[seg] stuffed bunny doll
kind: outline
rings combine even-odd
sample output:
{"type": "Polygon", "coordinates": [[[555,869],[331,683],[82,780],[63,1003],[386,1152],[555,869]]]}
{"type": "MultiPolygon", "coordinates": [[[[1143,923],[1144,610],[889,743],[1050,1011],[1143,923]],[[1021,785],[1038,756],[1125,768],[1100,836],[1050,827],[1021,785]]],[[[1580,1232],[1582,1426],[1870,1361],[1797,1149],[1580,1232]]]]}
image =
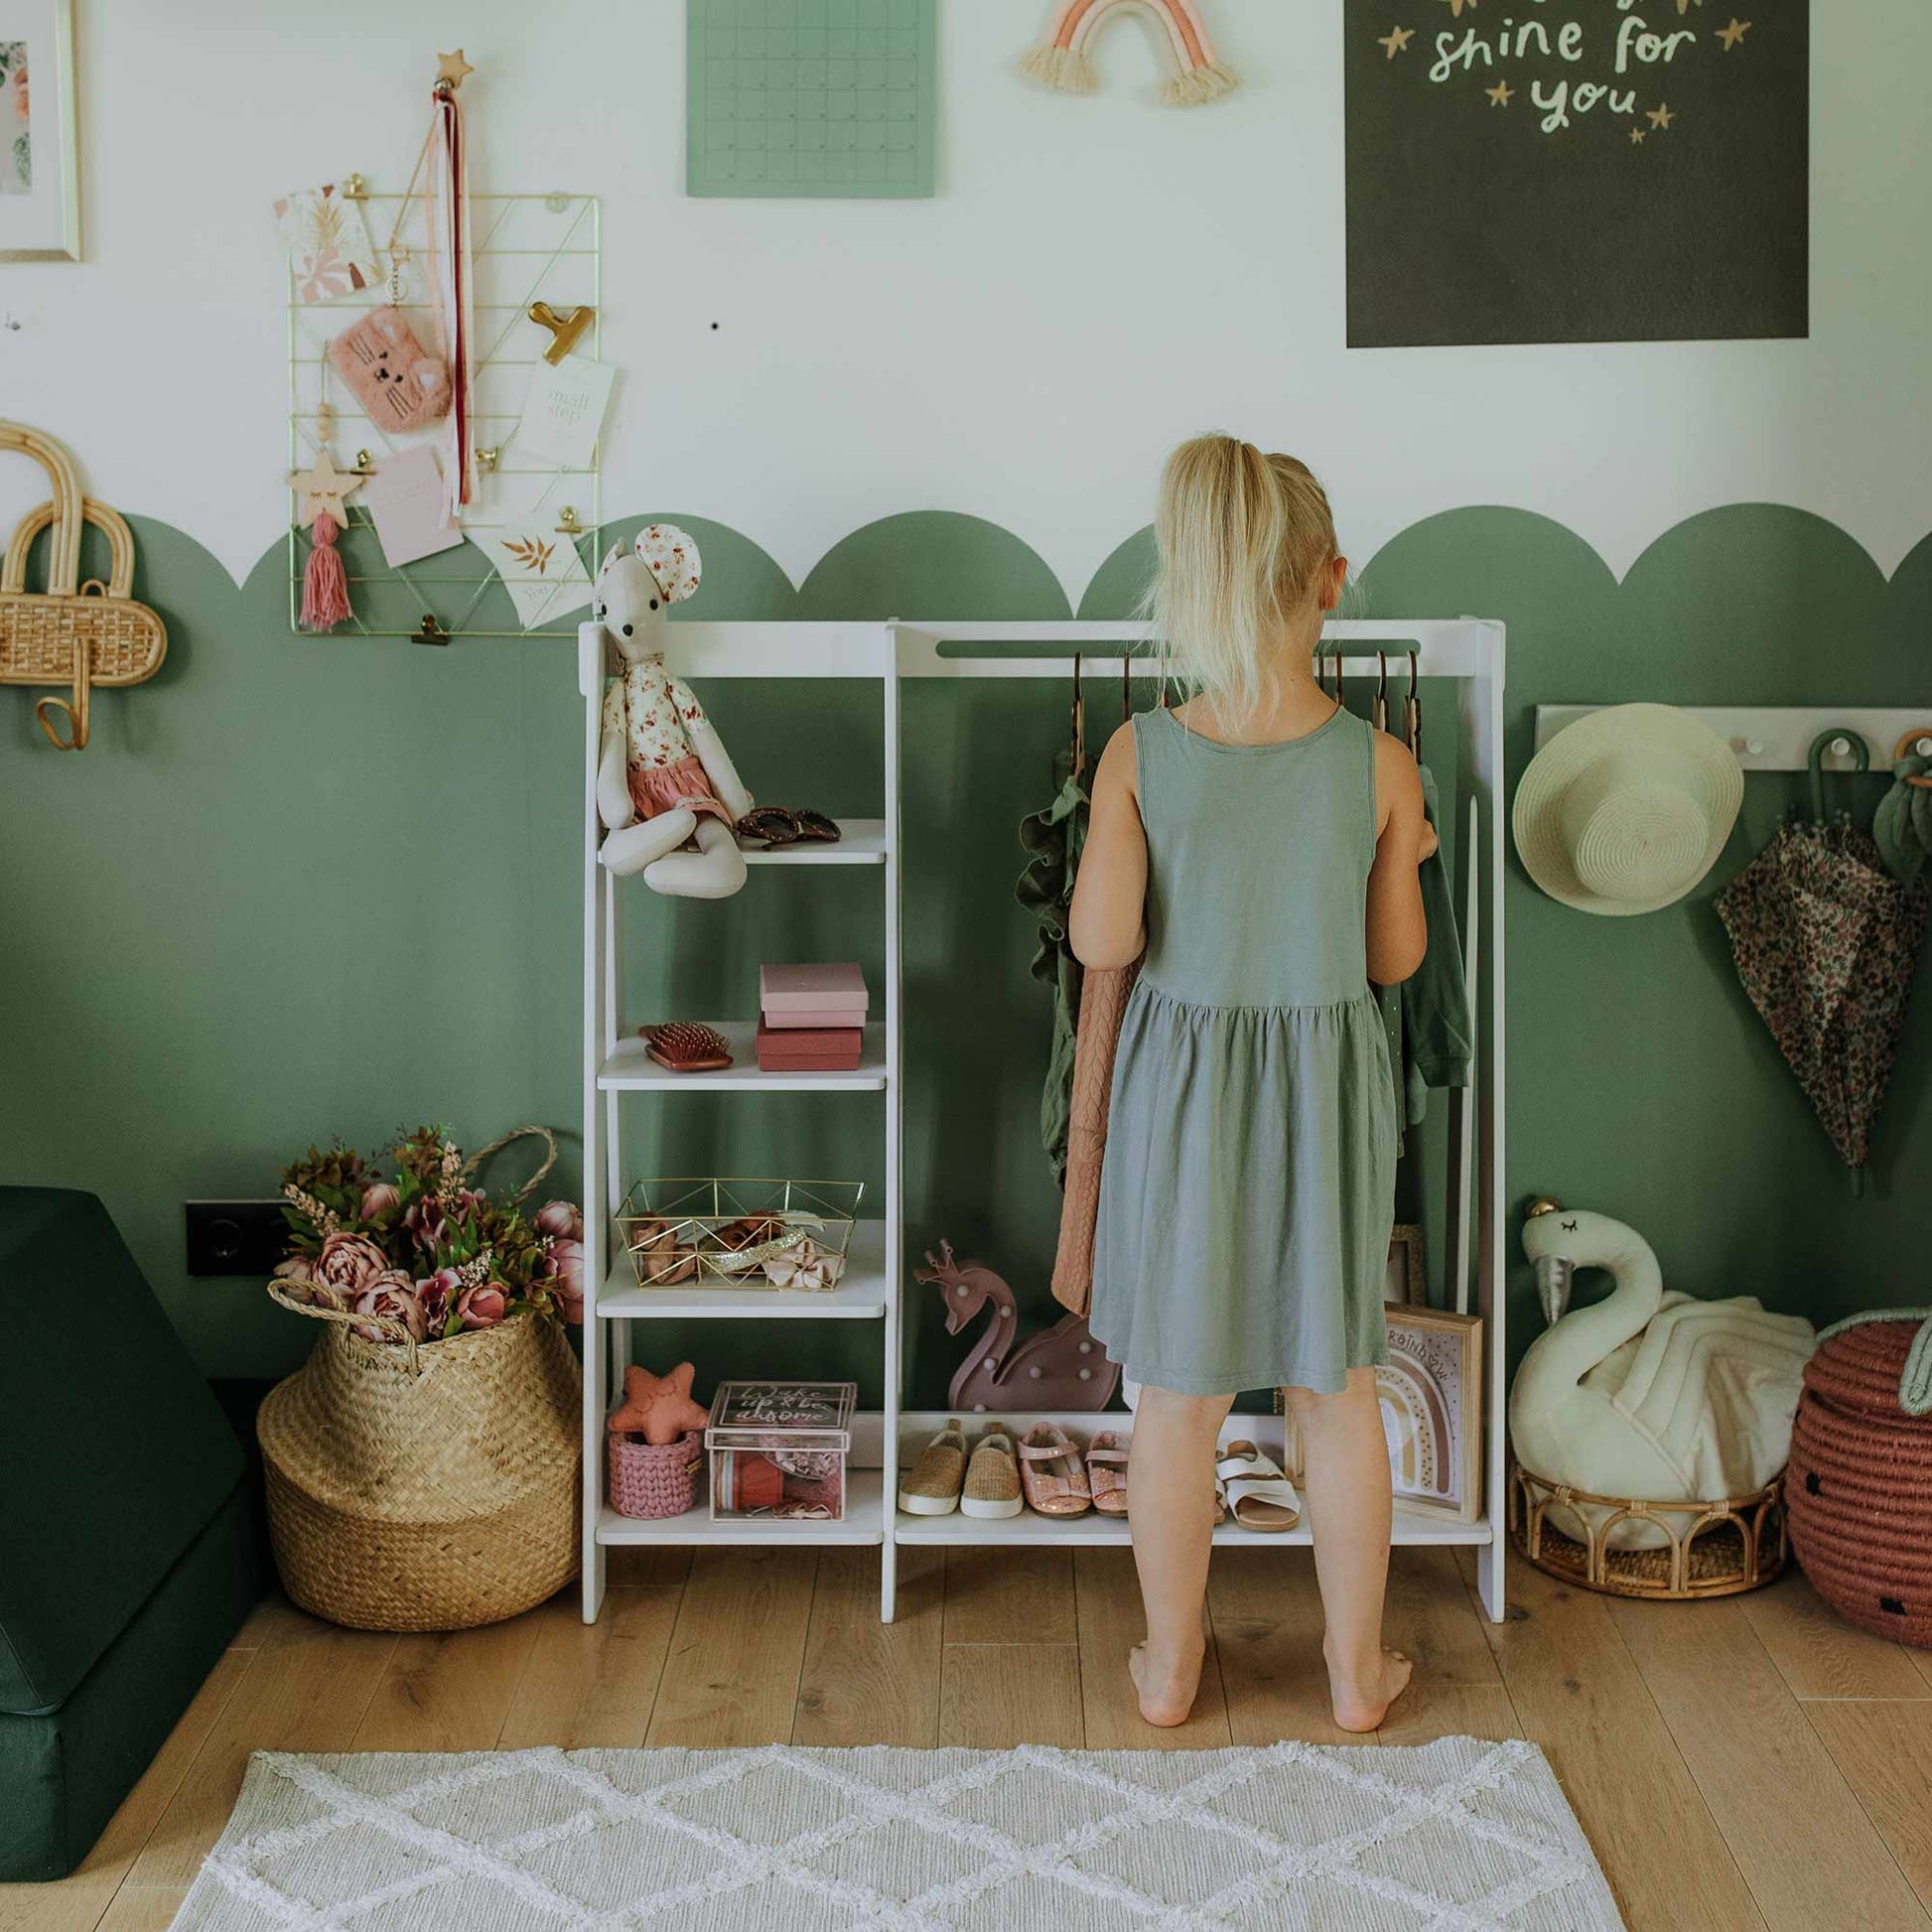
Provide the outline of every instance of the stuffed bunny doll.
{"type": "Polygon", "coordinates": [[[716,898],[739,892],[748,874],[732,827],[753,805],[718,735],[687,685],[668,671],[662,658],[669,607],[691,596],[700,585],[701,559],[693,538],[672,525],[652,524],[639,531],[633,549],[614,545],[596,578],[592,617],[580,632],[615,652],[622,669],[606,687],[597,792],[599,813],[606,830],[599,854],[601,863],[620,876],[641,872],[647,886],[664,895],[716,898]]]}

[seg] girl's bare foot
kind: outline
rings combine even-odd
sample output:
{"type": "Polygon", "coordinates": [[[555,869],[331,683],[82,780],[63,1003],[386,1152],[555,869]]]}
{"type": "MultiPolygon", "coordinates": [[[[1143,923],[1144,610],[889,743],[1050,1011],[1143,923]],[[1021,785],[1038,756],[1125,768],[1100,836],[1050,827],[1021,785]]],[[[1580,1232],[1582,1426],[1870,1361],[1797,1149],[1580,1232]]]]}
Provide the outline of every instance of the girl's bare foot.
{"type": "Polygon", "coordinates": [[[1338,1727],[1357,1734],[1376,1730],[1383,1722],[1389,1708],[1408,1685],[1413,1667],[1409,1659],[1394,1651],[1382,1650],[1364,1682],[1339,1674],[1332,1660],[1328,1659],[1333,1717],[1338,1727]]]}
{"type": "Polygon", "coordinates": [[[1128,1669],[1138,1695],[1140,1712],[1147,1723],[1160,1727],[1175,1727],[1187,1722],[1197,1692],[1204,1659],[1204,1643],[1191,1657],[1176,1664],[1172,1670],[1156,1670],[1151,1663],[1145,1641],[1130,1650],[1128,1669]]]}

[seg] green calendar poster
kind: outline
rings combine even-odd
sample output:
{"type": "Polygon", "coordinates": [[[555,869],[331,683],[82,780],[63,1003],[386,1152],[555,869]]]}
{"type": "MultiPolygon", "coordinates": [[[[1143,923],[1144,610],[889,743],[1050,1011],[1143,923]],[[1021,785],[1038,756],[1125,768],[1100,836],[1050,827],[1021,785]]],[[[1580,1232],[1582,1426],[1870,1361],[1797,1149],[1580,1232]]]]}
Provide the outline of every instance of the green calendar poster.
{"type": "Polygon", "coordinates": [[[937,0],[688,0],[687,189],[694,197],[919,198],[933,195],[937,0]]]}

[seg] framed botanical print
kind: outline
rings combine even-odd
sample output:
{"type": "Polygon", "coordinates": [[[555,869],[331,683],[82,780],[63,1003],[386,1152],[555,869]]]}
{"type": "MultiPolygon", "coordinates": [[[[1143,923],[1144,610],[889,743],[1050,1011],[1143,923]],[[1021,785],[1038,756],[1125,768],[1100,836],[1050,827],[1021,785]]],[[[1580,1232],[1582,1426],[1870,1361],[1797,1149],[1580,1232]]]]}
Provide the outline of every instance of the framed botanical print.
{"type": "MultiPolygon", "coordinates": [[[[1390,1305],[1385,1310],[1390,1362],[1376,1370],[1376,1385],[1397,1509],[1445,1516],[1461,1523],[1474,1521],[1482,1509],[1482,1322],[1479,1316],[1390,1305]]],[[[1292,1407],[1286,1416],[1284,1467],[1292,1479],[1303,1474],[1303,1454],[1292,1407]]]]}
{"type": "Polygon", "coordinates": [[[0,261],[80,260],[81,250],[72,0],[0,0],[0,261]]]}

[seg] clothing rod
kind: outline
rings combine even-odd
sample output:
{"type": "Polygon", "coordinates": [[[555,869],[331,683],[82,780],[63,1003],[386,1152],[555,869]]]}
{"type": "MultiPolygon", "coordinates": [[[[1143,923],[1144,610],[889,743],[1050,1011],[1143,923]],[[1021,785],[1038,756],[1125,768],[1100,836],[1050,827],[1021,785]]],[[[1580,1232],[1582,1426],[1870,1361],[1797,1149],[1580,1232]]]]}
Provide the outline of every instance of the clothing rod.
{"type": "MultiPolygon", "coordinates": [[[[1932,748],[1932,703],[1915,710],[1851,706],[1755,707],[1681,707],[1706,725],[1730,747],[1744,771],[1807,770],[1811,745],[1824,733],[1837,732],[1848,741],[1863,739],[1872,771],[1888,775],[1901,742],[1911,739],[1908,752],[1921,741],[1932,748]]],[[[1589,705],[1539,705],[1536,710],[1536,746],[1539,750],[1567,725],[1604,707],[1589,705]]],[[[1840,755],[1828,748],[1822,762],[1829,771],[1849,771],[1856,768],[1853,751],[1840,755]]]]}

